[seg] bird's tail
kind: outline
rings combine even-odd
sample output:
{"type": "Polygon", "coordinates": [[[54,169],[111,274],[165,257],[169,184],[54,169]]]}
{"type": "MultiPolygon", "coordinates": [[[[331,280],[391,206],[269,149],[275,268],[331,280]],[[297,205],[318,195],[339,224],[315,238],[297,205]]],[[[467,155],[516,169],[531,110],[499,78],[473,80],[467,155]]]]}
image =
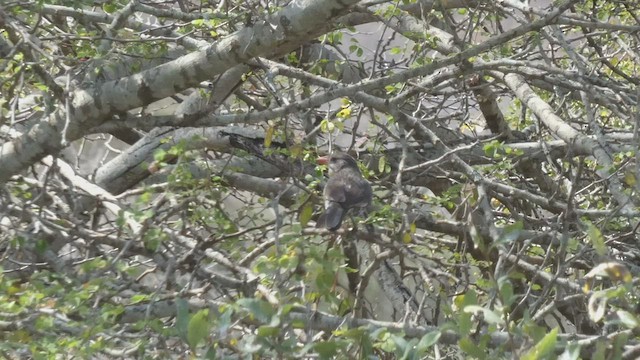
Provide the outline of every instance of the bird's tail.
{"type": "Polygon", "coordinates": [[[326,209],[324,213],[320,216],[317,222],[317,227],[323,227],[329,230],[334,231],[340,227],[343,220],[344,215],[345,211],[342,206],[336,203],[331,203],[326,209]]]}

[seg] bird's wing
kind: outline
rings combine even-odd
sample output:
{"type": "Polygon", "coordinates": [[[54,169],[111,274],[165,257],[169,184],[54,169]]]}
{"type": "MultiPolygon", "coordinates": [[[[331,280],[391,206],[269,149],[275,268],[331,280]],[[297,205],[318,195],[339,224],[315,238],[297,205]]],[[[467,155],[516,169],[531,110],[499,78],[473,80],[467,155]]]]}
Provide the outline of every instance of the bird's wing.
{"type": "Polygon", "coordinates": [[[345,191],[347,198],[349,198],[351,203],[350,206],[357,206],[370,202],[372,194],[371,187],[369,183],[364,179],[359,177],[359,178],[347,184],[345,191]]]}
{"type": "Polygon", "coordinates": [[[334,176],[328,180],[324,190],[324,194],[325,200],[332,202],[340,203],[344,203],[346,200],[346,188],[348,185],[344,178],[334,176]]]}
{"type": "Polygon", "coordinates": [[[346,173],[341,176],[333,176],[327,183],[324,194],[326,200],[333,202],[339,203],[346,207],[366,201],[371,195],[370,184],[358,174],[352,174],[346,173]]]}

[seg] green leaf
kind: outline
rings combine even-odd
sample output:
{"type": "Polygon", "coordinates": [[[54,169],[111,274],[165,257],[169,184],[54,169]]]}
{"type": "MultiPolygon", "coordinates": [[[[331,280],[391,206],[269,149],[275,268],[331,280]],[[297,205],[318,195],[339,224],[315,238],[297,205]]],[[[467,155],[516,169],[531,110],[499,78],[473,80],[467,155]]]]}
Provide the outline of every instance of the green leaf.
{"type": "Polygon", "coordinates": [[[336,275],[335,272],[325,269],[321,270],[316,276],[316,284],[321,291],[328,291],[331,287],[332,289],[335,279],[336,275]]]}
{"type": "Polygon", "coordinates": [[[612,281],[630,283],[633,278],[630,272],[625,265],[614,261],[610,262],[601,263],[584,275],[585,284],[582,286],[585,293],[589,292],[591,290],[594,281],[596,277],[609,277],[612,281]]]}
{"type": "Polygon", "coordinates": [[[487,357],[485,352],[479,347],[468,337],[463,337],[465,338],[460,339],[458,343],[461,349],[466,353],[472,356],[473,357],[480,359],[484,359],[487,357]]]}
{"type": "Polygon", "coordinates": [[[610,345],[611,345],[610,340],[605,339],[601,339],[596,342],[595,346],[595,350],[591,352],[591,360],[605,360],[606,358],[606,354],[608,353],[610,345]]]}
{"type": "Polygon", "coordinates": [[[344,119],[348,119],[351,115],[351,109],[348,107],[342,109],[335,115],[339,118],[344,119]]]}
{"type": "Polygon", "coordinates": [[[471,313],[473,314],[482,313],[484,318],[488,323],[495,324],[503,324],[504,322],[500,314],[497,312],[487,308],[475,305],[466,306],[463,310],[466,313],[471,313]]]}
{"type": "Polygon", "coordinates": [[[213,360],[217,359],[216,348],[213,346],[211,346],[207,351],[205,355],[205,359],[209,359],[213,360]]]}
{"type": "Polygon", "coordinates": [[[510,243],[517,240],[524,227],[522,220],[508,225],[504,227],[501,235],[497,243],[504,244],[510,243]]]}
{"type": "Polygon", "coordinates": [[[112,2],[105,2],[102,7],[103,11],[106,13],[110,14],[116,11],[117,10],[116,5],[112,2]]]}
{"type": "MultiPolygon", "coordinates": [[[[454,299],[454,303],[458,309],[463,309],[468,306],[477,304],[477,297],[476,292],[471,288],[466,294],[457,296],[454,299]]],[[[461,310],[458,314],[458,321],[459,333],[462,335],[466,335],[470,333],[472,326],[471,318],[472,314],[461,310]]]]}
{"type": "Polygon", "coordinates": [[[337,353],[337,344],[333,341],[320,341],[322,342],[317,342],[314,346],[315,351],[317,351],[321,358],[330,358],[336,355],[337,353]]]}
{"type": "Polygon", "coordinates": [[[424,335],[419,342],[417,346],[417,350],[421,353],[423,353],[429,348],[436,344],[441,336],[442,333],[438,330],[435,330],[424,335]]]}
{"type": "Polygon", "coordinates": [[[273,126],[269,126],[266,132],[265,137],[264,144],[266,148],[270,147],[272,142],[274,133],[275,131],[275,127],[273,126]]]}
{"type": "Polygon", "coordinates": [[[590,241],[594,249],[599,256],[606,256],[607,250],[605,243],[604,238],[599,228],[592,223],[586,219],[587,229],[587,234],[590,241]]]}
{"type": "Polygon", "coordinates": [[[267,337],[276,336],[280,333],[280,329],[279,327],[269,326],[260,326],[257,331],[258,336],[263,337],[267,337]]]}
{"type": "Polygon", "coordinates": [[[177,314],[176,317],[176,327],[178,334],[183,340],[187,340],[188,329],[189,321],[189,313],[188,302],[182,298],[178,298],[176,301],[177,314]]]}
{"type": "Polygon", "coordinates": [[[493,141],[486,143],[483,147],[484,152],[486,156],[494,158],[493,157],[497,154],[499,149],[503,146],[502,143],[497,140],[493,140],[493,141]]]}
{"type": "Polygon", "coordinates": [[[217,331],[224,333],[233,325],[232,317],[233,313],[232,307],[221,307],[220,309],[221,313],[217,314],[217,331]]]}
{"type": "Polygon", "coordinates": [[[246,309],[252,317],[263,323],[269,323],[274,313],[272,306],[266,302],[258,299],[252,298],[242,298],[237,301],[237,304],[246,309]]]}
{"type": "Polygon", "coordinates": [[[520,358],[523,360],[535,360],[544,359],[548,355],[550,355],[554,353],[557,342],[558,327],[557,327],[552,330],[531,349],[525,355],[520,358]]]}
{"type": "Polygon", "coordinates": [[[408,350],[411,350],[414,346],[403,337],[397,334],[390,334],[390,339],[395,345],[394,351],[397,356],[397,358],[406,359],[408,354],[408,350]]]}
{"type": "Polygon", "coordinates": [[[576,360],[580,359],[580,353],[581,347],[578,343],[574,342],[572,342],[566,345],[564,352],[558,357],[558,359],[563,360],[576,360]]]}
{"type": "Polygon", "coordinates": [[[599,322],[604,316],[606,312],[608,301],[607,295],[605,291],[599,291],[592,294],[588,301],[588,314],[590,319],[594,322],[599,322]]]}
{"type": "Polygon", "coordinates": [[[378,169],[379,173],[383,173],[385,169],[386,165],[386,158],[383,156],[382,155],[379,159],[378,164],[378,169]]]}
{"type": "Polygon", "coordinates": [[[154,160],[159,162],[164,160],[167,155],[167,153],[164,149],[160,148],[154,152],[154,160]]]}
{"type": "Polygon", "coordinates": [[[498,279],[498,284],[501,297],[503,304],[508,307],[512,305],[517,298],[514,294],[513,287],[510,280],[506,275],[498,279]]]}
{"type": "Polygon", "coordinates": [[[311,218],[313,214],[313,207],[312,203],[308,202],[307,202],[300,212],[299,219],[301,226],[304,227],[308,223],[311,218]]]}
{"type": "Polygon", "coordinates": [[[132,296],[130,304],[134,304],[149,300],[150,296],[151,295],[145,294],[137,294],[133,296],[132,296]]]}
{"type": "Polygon", "coordinates": [[[331,132],[335,129],[335,124],[327,119],[323,119],[321,122],[320,127],[322,132],[326,133],[331,132]]]}
{"type": "Polygon", "coordinates": [[[207,309],[203,309],[193,315],[188,325],[187,338],[187,342],[193,351],[197,346],[209,333],[211,325],[209,319],[208,320],[209,310],[207,309]]]}
{"type": "Polygon", "coordinates": [[[613,341],[613,347],[612,345],[613,350],[610,354],[610,359],[619,359],[623,358],[622,355],[623,352],[625,347],[628,343],[629,338],[629,334],[627,333],[621,333],[620,336],[616,336],[613,341]]]}
{"type": "Polygon", "coordinates": [[[640,323],[637,317],[633,314],[624,310],[618,310],[616,313],[619,319],[627,328],[632,329],[637,328],[640,324],[640,323]]]}

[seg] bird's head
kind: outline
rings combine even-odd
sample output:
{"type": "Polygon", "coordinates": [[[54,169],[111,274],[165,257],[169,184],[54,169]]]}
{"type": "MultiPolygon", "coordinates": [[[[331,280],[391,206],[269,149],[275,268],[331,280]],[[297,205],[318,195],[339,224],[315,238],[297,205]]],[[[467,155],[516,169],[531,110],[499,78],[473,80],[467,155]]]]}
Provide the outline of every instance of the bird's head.
{"type": "Polygon", "coordinates": [[[335,152],[330,156],[324,156],[317,159],[317,163],[320,164],[328,165],[330,174],[338,172],[344,169],[354,170],[360,172],[356,161],[349,155],[345,153],[341,152],[335,152]]]}

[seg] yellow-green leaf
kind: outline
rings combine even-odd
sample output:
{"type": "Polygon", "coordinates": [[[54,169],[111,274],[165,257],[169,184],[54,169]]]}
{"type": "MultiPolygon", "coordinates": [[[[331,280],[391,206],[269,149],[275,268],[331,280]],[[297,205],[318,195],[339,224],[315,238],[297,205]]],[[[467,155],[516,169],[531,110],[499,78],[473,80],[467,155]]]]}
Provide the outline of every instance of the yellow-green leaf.
{"type": "Polygon", "coordinates": [[[275,131],[275,127],[273,126],[269,126],[266,132],[265,137],[264,143],[265,147],[269,148],[272,142],[273,138],[273,136],[275,131]]]}
{"type": "Polygon", "coordinates": [[[585,283],[582,290],[586,293],[590,291],[593,286],[594,280],[597,277],[609,277],[612,281],[623,282],[628,283],[632,281],[632,276],[630,272],[625,265],[617,262],[608,262],[599,264],[595,267],[584,276],[585,283]]]}
{"type": "Polygon", "coordinates": [[[301,209],[299,217],[300,224],[304,227],[308,223],[312,216],[313,212],[313,208],[312,204],[309,202],[301,209]]]}
{"type": "Polygon", "coordinates": [[[317,351],[321,358],[331,358],[337,354],[337,348],[338,350],[337,344],[333,341],[319,341],[314,344],[314,350],[317,351]]]}
{"type": "Polygon", "coordinates": [[[623,310],[618,310],[616,313],[618,317],[622,324],[624,324],[627,328],[632,329],[636,328],[640,326],[640,322],[636,315],[627,311],[623,310]]]}
{"type": "Polygon", "coordinates": [[[111,2],[105,2],[102,7],[103,11],[104,11],[109,14],[115,12],[117,9],[115,5],[111,2]]]}
{"type": "Polygon", "coordinates": [[[351,115],[351,109],[349,108],[344,108],[338,112],[336,116],[339,118],[345,119],[350,117],[351,115]]]}
{"type": "Polygon", "coordinates": [[[588,221],[586,221],[588,227],[587,234],[589,239],[594,249],[599,256],[603,256],[606,255],[607,249],[605,243],[604,238],[599,228],[592,223],[588,221]]]}
{"type": "Polygon", "coordinates": [[[475,358],[481,359],[485,359],[486,357],[485,351],[484,353],[481,348],[476,345],[469,337],[465,337],[461,339],[460,340],[458,344],[463,351],[469,355],[475,358]]]}
{"type": "Polygon", "coordinates": [[[291,157],[296,158],[300,157],[301,153],[302,155],[303,147],[299,144],[294,144],[289,148],[291,157]]]}
{"type": "Polygon", "coordinates": [[[624,173],[624,181],[627,185],[631,186],[635,186],[636,182],[636,178],[634,174],[632,172],[628,171],[624,173]]]}
{"type": "Polygon", "coordinates": [[[486,321],[491,324],[503,324],[504,320],[501,318],[501,314],[491,309],[476,305],[471,305],[464,307],[463,311],[466,313],[477,314],[481,313],[486,321]]]}
{"type": "Polygon", "coordinates": [[[193,315],[193,316],[189,322],[187,332],[187,341],[189,345],[194,350],[200,342],[209,334],[209,330],[211,326],[208,317],[209,313],[209,309],[203,309],[193,315]]]}
{"type": "Polygon", "coordinates": [[[547,334],[531,349],[525,354],[520,358],[523,360],[537,360],[542,359],[551,354],[555,351],[555,347],[557,343],[557,338],[558,328],[556,327],[547,334]]]}
{"type": "Polygon", "coordinates": [[[386,163],[386,158],[383,156],[382,155],[379,159],[378,164],[378,170],[381,174],[382,173],[385,171],[386,163]]]}
{"type": "Polygon", "coordinates": [[[599,322],[604,316],[606,312],[608,301],[606,294],[607,293],[603,291],[599,291],[592,294],[588,302],[588,314],[590,319],[594,322],[599,322]]]}
{"type": "Polygon", "coordinates": [[[321,130],[326,133],[328,132],[332,132],[335,128],[335,124],[327,119],[323,119],[320,125],[321,130]]]}
{"type": "Polygon", "coordinates": [[[280,333],[281,329],[280,327],[268,326],[260,326],[257,331],[258,335],[258,336],[263,337],[276,336],[280,333]]]}
{"type": "Polygon", "coordinates": [[[418,350],[425,350],[436,344],[440,338],[442,334],[440,330],[435,330],[433,331],[428,333],[423,336],[417,346],[418,350]]]}

